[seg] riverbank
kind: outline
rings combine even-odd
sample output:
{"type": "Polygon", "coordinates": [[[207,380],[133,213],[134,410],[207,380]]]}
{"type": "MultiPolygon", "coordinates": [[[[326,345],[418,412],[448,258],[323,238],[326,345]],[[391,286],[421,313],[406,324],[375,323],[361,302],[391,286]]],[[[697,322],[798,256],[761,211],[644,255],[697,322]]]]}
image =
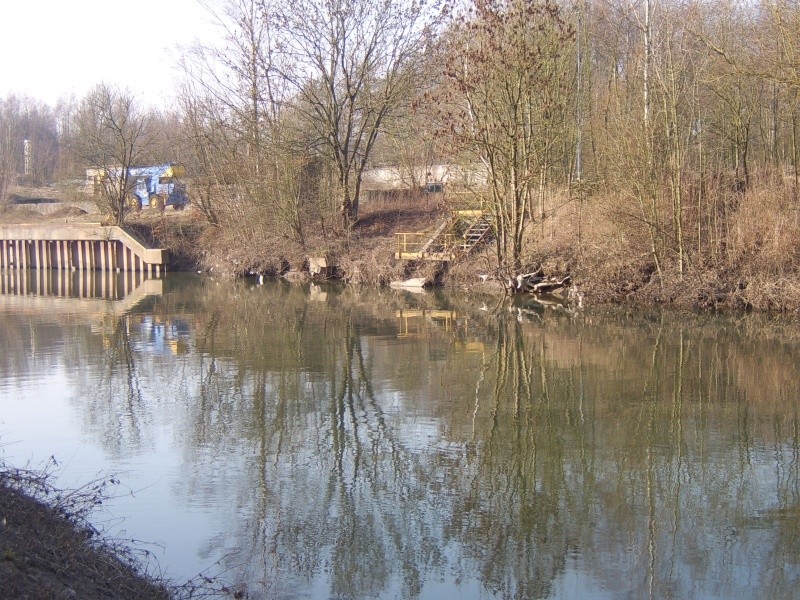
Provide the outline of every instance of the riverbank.
{"type": "MultiPolygon", "coordinates": [[[[800,314],[800,244],[796,241],[794,201],[766,185],[737,199],[736,212],[727,213],[725,230],[713,247],[698,247],[694,255],[685,250],[681,263],[661,256],[656,261],[634,215],[622,212],[614,196],[598,196],[579,203],[556,197],[552,201],[554,208],[546,220],[529,227],[520,272],[530,272],[542,267],[545,274],[559,279],[570,275],[574,293],[585,305],[614,304],[670,307],[698,310],[726,310],[789,314],[800,314]]],[[[358,222],[346,236],[324,229],[304,231],[300,243],[296,234],[281,230],[262,215],[210,226],[196,208],[178,212],[169,209],[164,213],[143,211],[126,222],[144,241],[169,250],[171,270],[201,271],[221,277],[286,276],[295,279],[310,279],[309,259],[324,258],[333,267],[328,275],[355,284],[384,286],[396,281],[419,277],[450,289],[503,294],[507,278],[517,274],[498,271],[493,243],[474,250],[468,259],[450,263],[396,260],[397,233],[430,232],[449,214],[446,204],[418,196],[363,202],[358,222]]],[[[98,220],[99,216],[66,205],[45,215],[23,206],[12,206],[0,211],[0,222],[54,222],[98,220]]]]}
{"type": "Polygon", "coordinates": [[[71,492],[58,491],[50,485],[47,475],[13,469],[0,463],[0,598],[36,600],[51,600],[56,598],[89,600],[109,598],[123,598],[133,600],[165,600],[171,597],[167,585],[144,571],[131,548],[106,539],[86,519],[89,512],[102,502],[105,486],[111,481],[100,481],[71,492]]]}
{"type": "MultiPolygon", "coordinates": [[[[586,223],[581,229],[564,225],[575,215],[555,216],[542,234],[535,236],[522,260],[522,273],[543,269],[544,274],[557,280],[570,275],[574,297],[580,297],[584,305],[660,306],[703,311],[746,311],[792,315],[800,314],[800,248],[795,240],[766,230],[758,240],[750,240],[754,230],[769,229],[771,220],[766,217],[757,225],[742,224],[748,239],[739,238],[725,247],[725,256],[711,257],[679,268],[673,263],[655,263],[650,253],[641,251],[642,241],[609,231],[611,219],[606,213],[607,207],[599,203],[583,210],[586,223]],[[592,222],[591,211],[601,214],[592,222]]],[[[510,274],[497,270],[494,244],[473,251],[467,259],[450,263],[396,260],[396,233],[433,231],[446,215],[444,208],[413,201],[391,204],[365,204],[359,221],[347,237],[309,237],[302,246],[266,236],[259,243],[235,230],[172,219],[139,223],[139,234],[169,248],[178,268],[196,269],[216,276],[237,277],[252,275],[310,277],[308,259],[319,255],[336,267],[334,276],[354,284],[385,286],[394,281],[421,278],[464,293],[503,293],[510,274]]],[[[758,214],[748,216],[748,224],[759,220],[758,214]]]]}

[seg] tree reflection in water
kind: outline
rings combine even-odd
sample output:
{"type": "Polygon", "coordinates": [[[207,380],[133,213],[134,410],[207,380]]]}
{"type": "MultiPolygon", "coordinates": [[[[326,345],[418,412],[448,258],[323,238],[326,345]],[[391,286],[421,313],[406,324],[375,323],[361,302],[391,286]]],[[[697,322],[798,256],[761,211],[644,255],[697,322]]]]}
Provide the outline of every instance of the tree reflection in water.
{"type": "MultiPolygon", "coordinates": [[[[169,291],[149,313],[125,315],[98,332],[81,329],[68,360],[88,364],[101,355],[99,375],[86,376],[89,394],[76,400],[89,431],[114,452],[134,455],[159,436],[158,428],[168,421],[183,468],[173,486],[176,501],[190,513],[195,506],[212,507],[214,525],[198,555],[200,565],[222,558],[229,580],[246,583],[252,597],[377,598],[489,597],[506,598],[585,597],[791,597],[798,583],[800,505],[799,346],[792,329],[715,319],[619,314],[546,312],[526,321],[525,311],[487,313],[445,297],[414,299],[389,291],[333,290],[311,298],[302,286],[277,285],[260,287],[197,281],[169,291]],[[158,326],[170,337],[175,319],[189,322],[181,352],[158,353],[158,326]],[[393,317],[400,308],[422,316],[414,327],[393,317]],[[446,309],[455,316],[442,320],[423,316],[426,308],[446,309]]],[[[8,335],[27,348],[24,329],[6,318],[8,335]]],[[[7,368],[25,368],[23,357],[4,358],[7,368]]]]}
{"type": "MultiPolygon", "coordinates": [[[[772,502],[755,472],[755,463],[774,460],[749,440],[753,407],[733,381],[745,366],[722,329],[691,334],[673,321],[589,324],[567,319],[527,323],[500,315],[494,321],[469,325],[485,343],[481,356],[457,350],[466,333],[453,330],[446,365],[430,360],[429,340],[386,342],[386,323],[373,308],[342,298],[321,308],[292,291],[283,291],[280,300],[266,295],[264,305],[290,307],[295,319],[277,318],[237,340],[251,359],[255,392],[240,392],[257,406],[240,414],[244,420],[256,415],[259,423],[239,430],[257,431],[259,494],[242,496],[238,512],[254,515],[235,536],[236,558],[259,557],[242,571],[244,580],[264,582],[264,594],[315,581],[334,597],[418,596],[437,581],[466,584],[476,579],[484,595],[514,598],[547,597],[556,594],[568,571],[582,569],[612,596],[657,597],[692,595],[698,586],[713,595],[751,589],[752,582],[775,579],[775,556],[781,556],[778,591],[798,577],[797,564],[786,544],[798,522],[770,528],[736,525],[772,502]],[[263,354],[279,338],[296,351],[276,362],[263,354]],[[418,444],[419,429],[433,425],[427,445],[418,444]],[[386,411],[387,400],[400,395],[401,407],[386,411]]],[[[774,444],[796,457],[797,439],[775,433],[774,444]]],[[[797,485],[797,466],[788,458],[777,462],[797,485]]],[[[765,407],[789,414],[796,430],[796,405],[765,407]]],[[[250,308],[236,313],[264,314],[250,308]]]]}

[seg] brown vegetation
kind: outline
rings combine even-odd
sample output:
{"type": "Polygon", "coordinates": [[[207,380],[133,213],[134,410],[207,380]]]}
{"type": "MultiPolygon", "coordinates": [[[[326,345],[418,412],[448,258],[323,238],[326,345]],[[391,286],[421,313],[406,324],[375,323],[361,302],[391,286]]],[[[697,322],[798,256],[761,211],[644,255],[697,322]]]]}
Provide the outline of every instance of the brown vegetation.
{"type": "MultiPolygon", "coordinates": [[[[800,167],[797,58],[800,54],[800,9],[790,2],[669,2],[606,0],[565,5],[544,0],[478,0],[430,5],[416,0],[344,1],[327,7],[311,1],[287,8],[281,1],[227,0],[216,15],[228,38],[218,44],[194,48],[183,56],[181,95],[173,110],[145,114],[122,102],[112,122],[140,124],[124,145],[129,160],[185,162],[196,219],[126,216],[142,235],[170,246],[180,268],[195,264],[215,273],[237,275],[300,272],[309,257],[324,256],[335,262],[349,282],[382,283],[417,271],[426,277],[446,275],[444,283],[473,285],[479,273],[495,281],[543,267],[547,276],[567,275],[594,301],[665,303],[707,308],[727,307],[787,312],[800,309],[796,232],[800,167]],[[392,233],[433,228],[441,215],[397,186],[412,192],[441,180],[492,213],[496,242],[458,265],[404,264],[394,261],[392,233]],[[367,199],[365,173],[375,166],[397,170],[383,203],[367,199]],[[384,19],[358,19],[378,7],[384,19]]],[[[113,155],[110,132],[83,127],[100,119],[110,104],[94,102],[100,87],[81,102],[63,105],[58,115],[32,102],[10,98],[0,105],[0,203],[8,201],[4,189],[16,182],[81,177],[88,156],[110,156],[122,166],[127,159],[113,155]],[[33,140],[35,165],[25,164],[22,139],[33,140]],[[76,149],[91,138],[97,142],[82,163],[76,149]]],[[[442,209],[456,207],[451,193],[442,209]]]]}
{"type": "Polygon", "coordinates": [[[72,492],[58,492],[50,484],[47,474],[16,470],[0,464],[0,598],[26,600],[50,600],[56,598],[79,598],[83,599],[118,598],[149,600],[168,599],[170,595],[166,587],[142,572],[131,548],[101,538],[100,532],[86,521],[87,514],[103,501],[106,486],[114,483],[113,479],[98,481],[72,492]]]}
{"type": "MultiPolygon", "coordinates": [[[[791,187],[781,186],[770,180],[758,180],[744,193],[729,189],[713,190],[721,212],[717,245],[689,252],[688,274],[683,277],[670,269],[657,273],[637,218],[619,195],[598,192],[578,204],[564,191],[549,194],[545,209],[550,216],[546,221],[526,227],[520,273],[542,267],[548,276],[570,275],[588,302],[658,304],[707,309],[745,309],[786,313],[800,311],[800,244],[795,233],[800,227],[800,207],[791,187]]],[[[424,277],[450,287],[502,291],[496,280],[510,273],[500,270],[493,242],[462,260],[449,264],[399,261],[394,258],[396,232],[432,231],[446,215],[446,205],[420,195],[363,202],[360,218],[349,234],[309,235],[302,246],[287,234],[277,235],[268,218],[249,218],[247,230],[211,226],[195,210],[160,213],[144,210],[127,223],[146,242],[170,249],[171,270],[202,270],[223,276],[279,275],[294,271],[309,277],[307,260],[312,257],[325,256],[338,267],[337,276],[351,283],[379,285],[411,277],[424,277]]],[[[7,208],[0,213],[0,222],[62,222],[68,220],[96,220],[100,217],[66,205],[46,216],[27,208],[7,208]]],[[[693,212],[687,214],[686,231],[696,232],[698,224],[693,212]]],[[[697,248],[698,236],[687,236],[689,247],[697,248]]]]}

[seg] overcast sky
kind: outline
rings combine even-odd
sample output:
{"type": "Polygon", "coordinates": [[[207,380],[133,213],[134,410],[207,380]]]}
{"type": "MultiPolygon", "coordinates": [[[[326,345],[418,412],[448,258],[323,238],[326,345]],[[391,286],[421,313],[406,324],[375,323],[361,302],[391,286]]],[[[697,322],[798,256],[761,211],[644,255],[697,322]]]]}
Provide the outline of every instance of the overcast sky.
{"type": "Polygon", "coordinates": [[[59,98],[73,94],[79,99],[94,85],[103,81],[132,88],[143,103],[162,105],[169,102],[171,86],[178,55],[176,48],[216,34],[209,13],[195,0],[0,0],[0,99],[11,93],[29,96],[54,105],[59,98]]]}

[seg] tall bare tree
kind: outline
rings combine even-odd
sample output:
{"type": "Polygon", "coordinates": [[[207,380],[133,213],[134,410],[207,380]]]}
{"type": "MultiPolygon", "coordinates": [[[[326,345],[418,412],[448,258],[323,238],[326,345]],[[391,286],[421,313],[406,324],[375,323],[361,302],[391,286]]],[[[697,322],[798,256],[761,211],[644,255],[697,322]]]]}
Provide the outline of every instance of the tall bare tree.
{"type": "Polygon", "coordinates": [[[362,179],[376,141],[386,120],[392,117],[399,105],[409,98],[428,35],[433,10],[422,0],[299,0],[291,2],[264,0],[263,9],[268,16],[280,23],[283,49],[290,59],[285,75],[296,95],[303,123],[313,131],[318,147],[332,164],[343,228],[348,229],[358,218],[362,179]]]}
{"type": "Polygon", "coordinates": [[[514,269],[521,266],[525,228],[534,218],[544,219],[542,198],[549,168],[557,153],[565,148],[558,136],[569,107],[567,90],[572,84],[574,68],[570,58],[574,37],[572,28],[564,19],[559,5],[549,0],[474,0],[466,14],[457,16],[448,43],[449,60],[446,73],[452,84],[448,100],[447,127],[457,140],[472,151],[473,157],[482,164],[488,177],[488,200],[496,219],[498,267],[514,269]]]}
{"type": "Polygon", "coordinates": [[[71,146],[73,150],[86,166],[97,168],[99,182],[102,187],[101,204],[115,225],[122,224],[125,215],[126,201],[133,189],[135,182],[129,170],[144,157],[149,143],[148,125],[150,116],[138,106],[132,92],[113,87],[107,84],[98,84],[81,102],[76,112],[74,136],[71,146]]]}
{"type": "Polygon", "coordinates": [[[58,152],[58,138],[53,111],[46,105],[31,98],[10,95],[4,99],[0,99],[0,203],[5,199],[9,186],[17,181],[29,185],[38,185],[50,182],[54,173],[58,152]]]}
{"type": "Polygon", "coordinates": [[[194,176],[194,188],[198,206],[210,223],[225,226],[232,224],[251,239],[276,238],[287,238],[302,245],[304,228],[301,206],[308,198],[300,194],[307,159],[306,140],[291,135],[300,128],[290,127],[291,111],[287,110],[287,83],[281,63],[286,57],[276,49],[275,26],[262,10],[257,0],[229,0],[218,5],[207,4],[222,32],[222,43],[218,46],[198,45],[183,57],[185,81],[180,101],[184,117],[184,140],[194,176]]]}
{"type": "Polygon", "coordinates": [[[19,131],[19,124],[16,119],[11,105],[13,99],[8,99],[7,101],[0,103],[0,205],[4,204],[7,200],[8,189],[19,173],[18,164],[18,155],[21,155],[21,135],[19,131]]]}

